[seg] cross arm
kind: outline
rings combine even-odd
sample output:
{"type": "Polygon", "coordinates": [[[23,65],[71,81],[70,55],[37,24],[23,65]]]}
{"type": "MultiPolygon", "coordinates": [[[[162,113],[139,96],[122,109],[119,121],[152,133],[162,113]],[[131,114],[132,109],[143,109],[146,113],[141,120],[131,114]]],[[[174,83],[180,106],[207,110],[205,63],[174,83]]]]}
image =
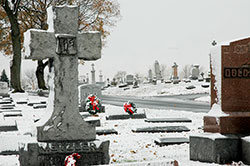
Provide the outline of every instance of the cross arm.
{"type": "Polygon", "coordinates": [[[43,30],[39,30],[31,29],[27,31],[26,31],[24,35],[24,54],[26,59],[42,60],[47,58],[51,58],[55,56],[56,45],[56,41],[55,34],[52,32],[48,32],[43,30]]]}
{"type": "Polygon", "coordinates": [[[85,32],[87,33],[82,33],[77,35],[77,42],[78,58],[81,59],[88,61],[89,60],[96,60],[101,58],[101,50],[102,46],[101,37],[101,33],[99,32],[85,32]]]}

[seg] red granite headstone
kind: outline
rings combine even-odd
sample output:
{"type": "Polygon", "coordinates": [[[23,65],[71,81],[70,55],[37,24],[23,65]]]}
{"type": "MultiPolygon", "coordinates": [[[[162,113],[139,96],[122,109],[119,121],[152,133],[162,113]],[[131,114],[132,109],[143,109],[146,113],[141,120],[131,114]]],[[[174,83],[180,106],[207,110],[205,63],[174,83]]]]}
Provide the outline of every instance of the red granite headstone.
{"type": "Polygon", "coordinates": [[[232,41],[227,44],[222,44],[215,47],[212,49],[217,49],[216,55],[211,55],[211,64],[211,105],[216,104],[220,105],[221,109],[220,110],[229,115],[225,116],[220,116],[212,115],[204,117],[204,132],[218,132],[224,134],[250,134],[250,38],[246,38],[240,40],[232,41]],[[218,58],[222,62],[217,62],[217,72],[213,66],[214,61],[213,56],[222,56],[218,58]]]}

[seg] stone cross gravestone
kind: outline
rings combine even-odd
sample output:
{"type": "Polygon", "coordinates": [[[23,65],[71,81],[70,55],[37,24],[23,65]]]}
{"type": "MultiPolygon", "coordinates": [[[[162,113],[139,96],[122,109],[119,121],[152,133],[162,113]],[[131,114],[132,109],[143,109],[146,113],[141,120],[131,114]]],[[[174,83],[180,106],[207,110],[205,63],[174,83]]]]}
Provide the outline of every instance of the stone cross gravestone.
{"type": "Polygon", "coordinates": [[[92,84],[96,84],[95,75],[95,73],[94,64],[90,65],[92,66],[91,75],[91,80],[92,78],[91,82],[92,84]]]}
{"type": "Polygon", "coordinates": [[[95,128],[88,125],[83,121],[79,115],[78,108],[78,91],[77,87],[78,83],[78,59],[91,60],[98,60],[101,56],[101,42],[100,33],[86,33],[78,34],[78,7],[73,7],[69,8],[65,7],[53,7],[48,14],[54,14],[57,16],[55,17],[48,15],[48,22],[53,22],[52,29],[50,25],[49,31],[28,30],[25,35],[26,44],[25,51],[26,58],[30,59],[41,60],[47,58],[53,58],[53,68],[51,69],[50,90],[48,107],[48,111],[52,112],[50,119],[44,124],[38,127],[38,141],[75,140],[80,140],[82,139],[91,140],[95,139],[95,128]],[[77,127],[78,131],[74,132],[77,127]]]}
{"type": "Polygon", "coordinates": [[[154,68],[156,79],[157,80],[161,80],[162,79],[162,75],[161,74],[159,62],[156,60],[154,64],[154,68]]]}
{"type": "MultiPolygon", "coordinates": [[[[26,162],[33,163],[33,165],[37,165],[41,164],[48,165],[61,165],[64,160],[66,155],[73,152],[80,153],[84,153],[85,157],[82,158],[80,165],[84,163],[91,164],[95,164],[108,163],[109,158],[106,151],[103,158],[100,158],[100,149],[98,152],[98,146],[92,142],[87,141],[94,141],[96,137],[95,125],[91,125],[84,121],[79,113],[78,104],[78,59],[89,60],[98,60],[101,56],[101,34],[97,32],[83,33],[82,34],[78,33],[78,16],[79,8],[76,6],[62,6],[60,7],[50,7],[48,10],[48,17],[49,27],[48,31],[38,30],[28,30],[25,34],[25,52],[26,58],[30,59],[41,60],[47,58],[54,59],[50,69],[50,78],[49,82],[50,90],[47,111],[48,116],[38,122],[37,133],[37,140],[40,142],[47,142],[46,149],[45,150],[37,144],[28,144],[28,152],[23,152],[20,159],[21,164],[28,165],[26,162]],[[28,162],[24,159],[29,157],[28,162]],[[98,155],[93,158],[93,155],[98,155]]],[[[107,142],[99,146],[103,146],[107,147],[109,143],[107,142]]]]}
{"type": "Polygon", "coordinates": [[[244,163],[243,153],[249,156],[249,150],[244,152],[244,146],[241,146],[242,142],[241,140],[244,135],[250,135],[250,58],[250,38],[245,38],[240,40],[236,40],[214,46],[211,51],[210,57],[211,67],[211,110],[204,118],[204,134],[190,137],[190,159],[195,160],[220,163],[223,164],[228,163],[232,163],[232,161],[243,161],[244,163]]]}

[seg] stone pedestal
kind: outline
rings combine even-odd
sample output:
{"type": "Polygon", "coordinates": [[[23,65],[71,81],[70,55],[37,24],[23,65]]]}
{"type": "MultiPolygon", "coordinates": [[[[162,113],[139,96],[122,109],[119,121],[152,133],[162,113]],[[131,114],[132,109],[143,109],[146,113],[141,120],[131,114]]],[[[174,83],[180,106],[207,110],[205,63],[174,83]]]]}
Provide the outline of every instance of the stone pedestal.
{"type": "Polygon", "coordinates": [[[250,134],[250,117],[248,116],[227,116],[217,117],[209,116],[205,116],[204,119],[204,131],[207,132],[217,133],[226,134],[250,134]]]}
{"type": "Polygon", "coordinates": [[[40,143],[31,143],[27,145],[27,149],[23,148],[19,149],[20,155],[19,159],[20,163],[20,166],[41,166],[39,165],[46,166],[63,166],[65,158],[73,153],[77,153],[81,156],[79,160],[78,158],[76,164],[78,166],[86,166],[93,165],[108,164],[110,159],[109,154],[109,141],[103,141],[105,142],[99,141],[88,142],[82,141],[74,141],[72,142],[62,142],[40,143]]]}
{"type": "Polygon", "coordinates": [[[232,161],[240,161],[241,159],[241,141],[240,137],[234,136],[226,136],[219,134],[207,133],[202,134],[193,136],[190,136],[190,159],[192,160],[204,162],[216,163],[223,164],[232,163],[232,161]]]}

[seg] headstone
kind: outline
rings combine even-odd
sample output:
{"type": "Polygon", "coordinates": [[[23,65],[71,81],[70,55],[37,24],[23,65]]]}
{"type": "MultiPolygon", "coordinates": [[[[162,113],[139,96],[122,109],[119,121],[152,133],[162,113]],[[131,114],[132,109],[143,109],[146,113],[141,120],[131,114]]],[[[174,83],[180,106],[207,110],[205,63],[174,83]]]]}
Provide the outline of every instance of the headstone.
{"type": "Polygon", "coordinates": [[[190,85],[185,88],[188,89],[188,90],[196,88],[194,85],[190,85]]]}
{"type": "Polygon", "coordinates": [[[189,143],[189,139],[185,137],[168,137],[166,138],[160,138],[154,141],[156,145],[162,146],[167,145],[174,145],[178,144],[189,143]]]}
{"type": "Polygon", "coordinates": [[[78,88],[79,93],[79,97],[80,107],[81,105],[80,111],[85,111],[85,105],[86,105],[85,101],[88,96],[88,95],[92,94],[97,96],[100,99],[102,99],[102,96],[101,87],[97,85],[93,84],[83,84],[85,85],[80,85],[78,88]]]}
{"type": "Polygon", "coordinates": [[[1,117],[0,126],[0,132],[7,132],[14,131],[18,131],[17,125],[16,121],[12,120],[7,120],[9,119],[3,120],[1,117]]]}
{"type": "Polygon", "coordinates": [[[97,129],[96,132],[97,135],[107,135],[114,134],[118,134],[118,132],[114,129],[97,129]]]}
{"type": "Polygon", "coordinates": [[[193,64],[191,68],[191,74],[190,79],[195,80],[197,80],[199,76],[200,71],[199,70],[199,65],[197,64],[193,64]]]}
{"type": "Polygon", "coordinates": [[[103,88],[105,86],[105,82],[103,81],[103,77],[101,69],[100,71],[99,78],[99,82],[96,82],[96,84],[103,88]]]}
{"type": "Polygon", "coordinates": [[[109,154],[108,156],[109,141],[102,142],[95,140],[96,136],[95,126],[91,125],[84,121],[79,113],[78,104],[78,59],[89,60],[95,60],[101,57],[101,33],[86,33],[78,34],[78,18],[79,8],[76,6],[61,6],[59,7],[52,7],[48,8],[48,17],[49,27],[48,31],[36,30],[29,30],[25,35],[25,55],[30,59],[40,59],[50,58],[49,81],[50,91],[46,113],[47,116],[37,122],[37,140],[41,143],[28,144],[27,149],[23,148],[20,149],[20,165],[63,165],[65,157],[72,154],[72,152],[77,153],[83,157],[78,161],[77,165],[93,165],[109,163],[109,154]]]}
{"type": "Polygon", "coordinates": [[[0,109],[14,109],[14,106],[16,105],[12,104],[3,104],[5,105],[0,105],[0,109]]]}
{"type": "Polygon", "coordinates": [[[186,132],[191,131],[185,126],[156,126],[154,127],[147,127],[132,129],[132,131],[137,133],[146,132],[152,133],[165,132],[186,132]]]}
{"type": "Polygon", "coordinates": [[[90,65],[92,66],[91,75],[91,84],[96,84],[95,75],[95,73],[94,64],[90,65]]]}
{"type": "Polygon", "coordinates": [[[153,74],[151,69],[149,69],[148,74],[148,80],[150,84],[153,80],[153,74]]]}
{"type": "Polygon", "coordinates": [[[172,67],[172,80],[179,80],[178,73],[178,65],[176,63],[175,61],[172,67]]]}
{"type": "Polygon", "coordinates": [[[160,67],[159,62],[156,60],[154,64],[154,68],[156,79],[157,80],[162,80],[162,77],[160,67]]]}
{"type": "MultiPolygon", "coordinates": [[[[211,74],[211,110],[204,118],[204,134],[197,136],[190,136],[190,159],[209,162],[222,163],[232,163],[232,161],[237,161],[242,160],[241,155],[243,146],[239,146],[237,138],[241,138],[244,135],[250,135],[250,129],[250,87],[250,38],[245,38],[216,45],[211,50],[210,58],[211,74]],[[231,136],[237,137],[235,141],[231,136]]],[[[250,156],[250,150],[247,155],[250,156]]]]}
{"type": "Polygon", "coordinates": [[[22,117],[22,113],[18,111],[16,112],[17,111],[12,111],[10,112],[3,112],[4,118],[13,117],[22,117]]]}
{"type": "Polygon", "coordinates": [[[193,121],[187,118],[148,118],[144,120],[146,121],[144,122],[159,123],[164,123],[162,122],[169,123],[184,122],[188,123],[186,122],[191,122],[193,121]]]}
{"type": "Polygon", "coordinates": [[[9,96],[8,91],[9,93],[8,83],[6,82],[0,82],[0,96],[7,97],[5,96],[9,96]]]}
{"type": "Polygon", "coordinates": [[[146,115],[143,113],[136,113],[132,115],[126,114],[114,115],[110,115],[106,116],[106,120],[122,120],[131,119],[129,118],[134,119],[142,119],[146,118],[146,115]]]}
{"type": "Polygon", "coordinates": [[[130,74],[126,75],[126,81],[127,85],[133,85],[134,79],[134,75],[130,74]]]}
{"type": "Polygon", "coordinates": [[[47,104],[34,104],[33,107],[35,109],[40,109],[48,107],[47,106],[47,104]]]}

